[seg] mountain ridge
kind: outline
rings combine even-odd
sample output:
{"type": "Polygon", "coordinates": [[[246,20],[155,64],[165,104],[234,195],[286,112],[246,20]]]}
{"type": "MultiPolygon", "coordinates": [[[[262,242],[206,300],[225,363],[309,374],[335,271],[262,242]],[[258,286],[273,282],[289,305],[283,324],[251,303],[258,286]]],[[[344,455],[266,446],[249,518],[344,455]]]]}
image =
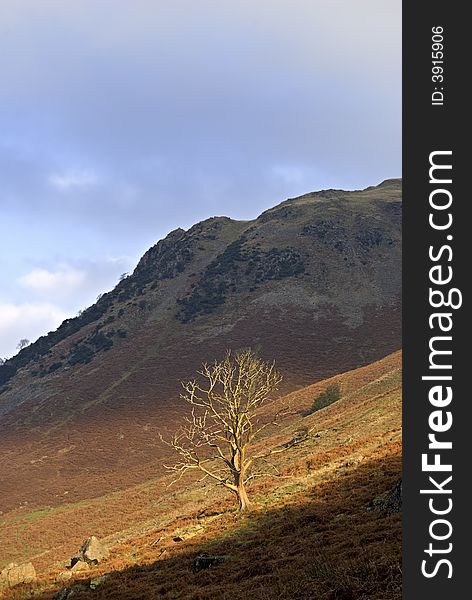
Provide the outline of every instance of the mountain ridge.
{"type": "MultiPolygon", "coordinates": [[[[134,270],[131,277],[138,273],[149,258],[158,250],[170,242],[174,243],[179,241],[194,230],[210,223],[227,222],[242,224],[249,224],[273,214],[278,210],[286,206],[292,205],[305,199],[325,198],[334,194],[354,194],[401,184],[401,178],[391,178],[383,181],[376,186],[370,186],[362,190],[353,190],[329,189],[312,192],[296,197],[288,198],[277,205],[262,212],[255,220],[236,220],[226,216],[214,216],[200,221],[187,230],[178,227],[170,232],[144,253],[134,270]]],[[[14,374],[10,376],[11,370],[10,365],[18,362],[20,368],[28,362],[34,348],[41,345],[42,341],[51,336],[52,346],[55,342],[54,334],[62,328],[66,329],[64,325],[72,322],[80,324],[84,319],[82,314],[78,316],[66,319],[56,330],[42,336],[28,347],[24,348],[16,355],[6,360],[4,364],[0,366],[0,385],[6,383],[14,374]]],[[[117,291],[120,286],[121,281],[112,291],[100,294],[96,303],[81,312],[86,313],[99,304],[105,304],[104,298],[117,291]]],[[[45,344],[48,349],[51,345],[45,344]]]]}
{"type": "Polygon", "coordinates": [[[36,341],[0,368],[0,430],[2,437],[0,456],[5,467],[5,505],[36,500],[27,483],[32,478],[40,482],[39,497],[53,504],[62,502],[64,491],[74,499],[144,480],[155,470],[156,459],[166,454],[155,440],[157,428],[169,429],[183,412],[179,402],[180,380],[192,377],[202,361],[218,358],[228,348],[255,347],[264,358],[276,361],[286,380],[280,394],[381,358],[401,347],[401,180],[392,180],[358,191],[326,190],[288,199],[249,221],[236,221],[227,217],[211,217],[185,230],[176,228],[145,253],[132,273],[78,317],[66,321],[56,330],[36,341]],[[91,474],[86,485],[77,472],[79,464],[86,464],[91,474]],[[114,440],[116,448],[112,454],[106,450],[114,440]]]}

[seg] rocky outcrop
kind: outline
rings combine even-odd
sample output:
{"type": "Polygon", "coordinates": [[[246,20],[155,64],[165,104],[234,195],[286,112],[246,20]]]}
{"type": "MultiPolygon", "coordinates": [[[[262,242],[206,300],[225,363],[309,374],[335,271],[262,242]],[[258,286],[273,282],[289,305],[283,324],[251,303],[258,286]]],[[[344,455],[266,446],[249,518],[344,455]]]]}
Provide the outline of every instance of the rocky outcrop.
{"type": "Polygon", "coordinates": [[[28,584],[36,581],[36,572],[32,562],[27,562],[19,565],[15,563],[11,563],[4,568],[0,573],[0,587],[9,587],[11,588],[21,584],[28,584]]]}

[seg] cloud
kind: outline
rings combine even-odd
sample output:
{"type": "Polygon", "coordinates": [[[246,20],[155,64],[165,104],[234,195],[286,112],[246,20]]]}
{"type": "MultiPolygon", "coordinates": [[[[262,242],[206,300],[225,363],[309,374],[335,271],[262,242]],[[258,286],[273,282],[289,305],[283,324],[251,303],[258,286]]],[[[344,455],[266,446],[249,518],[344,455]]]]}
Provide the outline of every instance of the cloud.
{"type": "Polygon", "coordinates": [[[18,341],[24,338],[32,341],[36,340],[39,336],[57,328],[69,315],[59,307],[47,302],[42,303],[30,303],[18,304],[8,303],[0,304],[0,355],[2,358],[9,357],[16,354],[18,341]]]}
{"type": "Polygon", "coordinates": [[[55,271],[51,271],[41,268],[37,268],[19,278],[19,283],[24,287],[39,293],[53,296],[56,294],[70,294],[85,283],[86,276],[86,272],[65,266],[62,270],[55,271]]]}
{"type": "Polygon", "coordinates": [[[254,217],[289,193],[290,177],[266,177],[272,165],[310,166],[306,177],[298,184],[304,193],[322,187],[362,187],[401,173],[401,6],[392,0],[292,0],[235,0],[226,2],[183,0],[171,3],[142,0],[132,4],[119,0],[68,2],[44,0],[39,9],[36,0],[2,0],[5,35],[0,36],[0,69],[4,81],[0,93],[0,128],[10,144],[0,155],[1,194],[8,190],[11,205],[51,227],[56,221],[71,219],[78,229],[95,229],[115,246],[143,235],[159,234],[216,213],[243,218],[254,217]],[[80,192],[80,202],[64,204],[62,196],[80,192]]]}
{"type": "Polygon", "coordinates": [[[77,315],[78,311],[87,307],[95,302],[99,294],[110,290],[117,284],[120,274],[132,270],[133,261],[128,257],[105,256],[95,260],[83,259],[55,265],[47,265],[35,267],[16,280],[16,290],[10,290],[10,296],[16,295],[15,301],[0,301],[0,357],[9,357],[16,353],[19,340],[25,338],[33,342],[41,335],[57,328],[63,320],[77,315]]]}
{"type": "Polygon", "coordinates": [[[305,178],[305,174],[302,168],[298,166],[292,165],[278,165],[270,168],[270,173],[277,179],[279,179],[286,184],[300,184],[305,178]]]}
{"type": "Polygon", "coordinates": [[[71,170],[63,173],[53,173],[48,177],[48,181],[51,186],[61,192],[66,192],[79,189],[85,190],[95,186],[99,183],[100,179],[92,170],[71,170]]]}
{"type": "Polygon", "coordinates": [[[76,312],[94,302],[98,294],[108,291],[115,286],[121,273],[129,271],[132,263],[128,257],[106,257],[94,259],[77,259],[67,263],[63,262],[53,266],[38,266],[17,279],[17,284],[27,295],[29,301],[47,299],[54,304],[59,306],[64,310],[76,312]]]}
{"type": "Polygon", "coordinates": [[[113,0],[70,2],[59,0],[1,0],[0,19],[0,182],[0,301],[18,304],[48,302],[71,314],[93,302],[97,294],[110,288],[152,244],[176,227],[187,227],[214,214],[249,220],[284,199],[322,188],[361,188],[401,174],[401,3],[393,0],[227,0],[182,0],[171,2],[113,0]],[[109,255],[134,257],[117,266],[102,257],[109,255]]]}

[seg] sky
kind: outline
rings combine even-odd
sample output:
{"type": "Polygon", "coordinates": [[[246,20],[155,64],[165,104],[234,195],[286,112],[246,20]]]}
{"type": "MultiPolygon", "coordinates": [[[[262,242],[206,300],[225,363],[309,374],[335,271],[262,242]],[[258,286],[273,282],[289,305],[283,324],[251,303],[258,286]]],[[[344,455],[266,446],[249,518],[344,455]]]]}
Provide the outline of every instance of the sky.
{"type": "Polygon", "coordinates": [[[20,339],[34,340],[95,301],[97,295],[113,288],[122,273],[132,271],[143,252],[172,230],[218,214],[247,220],[287,198],[326,188],[360,189],[401,174],[401,0],[102,0],[0,0],[0,358],[14,355],[20,339]]]}

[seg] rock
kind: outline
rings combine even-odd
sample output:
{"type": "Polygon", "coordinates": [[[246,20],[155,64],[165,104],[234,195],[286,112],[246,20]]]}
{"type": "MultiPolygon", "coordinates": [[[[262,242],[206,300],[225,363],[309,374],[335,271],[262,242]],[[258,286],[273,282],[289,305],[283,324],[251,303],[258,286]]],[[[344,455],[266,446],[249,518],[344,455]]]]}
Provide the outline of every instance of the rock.
{"type": "Polygon", "coordinates": [[[80,560],[79,560],[71,567],[69,572],[72,573],[81,572],[90,570],[90,567],[88,563],[84,561],[80,560]]]}
{"type": "Polygon", "coordinates": [[[80,550],[84,560],[87,562],[97,564],[103,560],[109,557],[109,551],[94,535],[86,540],[80,550]]]}
{"type": "Polygon", "coordinates": [[[225,562],[226,557],[222,556],[217,556],[199,555],[194,561],[192,567],[192,572],[196,573],[204,569],[207,569],[211,567],[225,562]]]}
{"type": "Polygon", "coordinates": [[[36,572],[33,563],[29,562],[18,565],[15,563],[11,563],[2,570],[0,574],[0,586],[7,587],[14,587],[20,584],[31,583],[36,581],[36,572]]]}
{"type": "Polygon", "coordinates": [[[72,568],[81,561],[90,564],[98,564],[109,557],[109,551],[95,536],[91,536],[83,543],[77,555],[71,559],[71,563],[70,564],[72,568]]]}
{"type": "Polygon", "coordinates": [[[71,570],[63,572],[62,572],[57,575],[56,577],[56,581],[60,582],[69,580],[72,576],[72,574],[71,570]]]}
{"type": "Polygon", "coordinates": [[[109,575],[101,575],[91,579],[90,584],[90,588],[93,590],[100,586],[107,580],[108,576],[109,575]]]}

